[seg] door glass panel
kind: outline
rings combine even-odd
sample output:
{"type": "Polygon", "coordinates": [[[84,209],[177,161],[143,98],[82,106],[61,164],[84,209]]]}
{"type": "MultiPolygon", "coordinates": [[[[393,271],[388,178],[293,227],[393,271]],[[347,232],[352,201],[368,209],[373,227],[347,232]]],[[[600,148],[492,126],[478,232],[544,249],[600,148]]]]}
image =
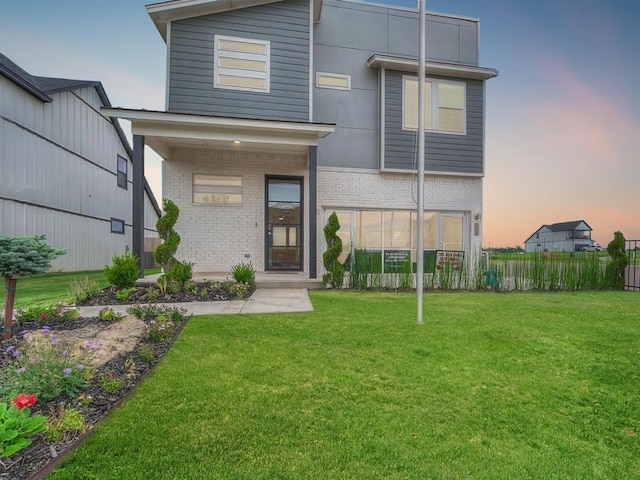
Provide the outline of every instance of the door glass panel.
{"type": "Polygon", "coordinates": [[[441,215],[442,227],[442,250],[463,250],[463,216],[441,215]]]}

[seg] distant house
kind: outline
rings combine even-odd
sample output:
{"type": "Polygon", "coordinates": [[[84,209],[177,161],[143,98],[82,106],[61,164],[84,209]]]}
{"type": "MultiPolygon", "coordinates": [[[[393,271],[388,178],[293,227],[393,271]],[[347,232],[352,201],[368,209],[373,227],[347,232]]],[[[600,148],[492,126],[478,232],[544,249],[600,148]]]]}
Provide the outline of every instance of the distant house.
{"type": "MultiPolygon", "coordinates": [[[[101,82],[32,76],[0,53],[0,236],[29,236],[45,234],[49,244],[58,248],[66,248],[69,252],[55,261],[52,267],[54,271],[74,271],[100,269],[111,262],[112,256],[132,249],[132,150],[117,121],[100,113],[100,107],[111,106],[101,82]]],[[[157,237],[155,224],[161,212],[151,190],[145,180],[144,217],[145,238],[157,237]]]]}
{"type": "Polygon", "coordinates": [[[525,241],[525,252],[532,252],[561,251],[570,252],[581,251],[585,248],[589,248],[593,247],[593,241],[591,238],[591,228],[587,223],[581,220],[543,225],[525,241]]]}

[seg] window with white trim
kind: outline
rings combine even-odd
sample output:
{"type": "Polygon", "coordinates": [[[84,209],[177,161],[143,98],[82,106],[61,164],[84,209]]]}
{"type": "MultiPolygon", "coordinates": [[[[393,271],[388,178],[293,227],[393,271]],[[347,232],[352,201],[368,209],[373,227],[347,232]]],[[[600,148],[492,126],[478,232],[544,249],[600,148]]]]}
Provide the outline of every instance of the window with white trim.
{"type": "Polygon", "coordinates": [[[214,87],[218,88],[265,93],[270,93],[270,42],[266,41],[219,35],[214,36],[214,87]]]}
{"type": "Polygon", "coordinates": [[[316,86],[319,88],[323,88],[345,90],[351,90],[351,75],[340,74],[321,72],[316,72],[316,86]]]}
{"type": "MultiPolygon", "coordinates": [[[[465,83],[451,81],[428,79],[425,83],[425,129],[445,133],[465,133],[466,129],[466,94],[465,83]]],[[[418,78],[413,76],[403,76],[403,130],[414,130],[418,128],[418,78]]]]}
{"type": "Polygon", "coordinates": [[[242,205],[242,176],[198,174],[193,174],[193,203],[198,204],[223,205],[242,205]]]}

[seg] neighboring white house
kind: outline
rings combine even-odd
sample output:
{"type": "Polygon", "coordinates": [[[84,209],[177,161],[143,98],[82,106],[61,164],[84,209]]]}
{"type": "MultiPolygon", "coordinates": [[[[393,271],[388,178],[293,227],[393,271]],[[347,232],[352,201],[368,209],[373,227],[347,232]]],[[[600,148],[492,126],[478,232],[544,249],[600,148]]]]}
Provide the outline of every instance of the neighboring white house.
{"type": "Polygon", "coordinates": [[[420,250],[417,244],[416,185],[417,162],[425,162],[424,255],[433,258],[457,258],[479,254],[482,243],[485,113],[485,83],[499,72],[479,65],[479,20],[431,12],[421,19],[416,9],[340,0],[180,0],[149,4],[146,9],[167,46],[167,111],[103,109],[106,114],[131,121],[134,138],[134,164],[146,144],[163,158],[163,193],[180,207],[181,215],[175,228],[183,235],[177,257],[195,262],[196,272],[227,271],[236,263],[250,259],[259,271],[304,271],[312,279],[320,277],[325,240],[321,230],[332,212],[337,211],[343,243],[343,260],[355,249],[364,251],[386,271],[395,271],[398,263],[414,265],[420,250]],[[426,80],[427,133],[424,159],[416,159],[418,104],[418,30],[421,21],[427,22],[426,80]]]}
{"type": "Polygon", "coordinates": [[[591,238],[591,228],[587,223],[581,220],[543,225],[525,241],[525,252],[550,252],[559,251],[570,252],[581,251],[586,248],[590,248],[594,246],[593,240],[591,238]]]}
{"type": "MultiPolygon", "coordinates": [[[[117,121],[100,113],[100,108],[110,104],[101,82],[32,76],[0,53],[0,236],[23,236],[46,235],[48,243],[57,248],[66,248],[69,253],[58,258],[52,265],[53,271],[74,271],[100,269],[111,262],[113,254],[122,254],[131,249],[132,205],[132,150],[117,121]]],[[[151,190],[145,180],[145,237],[157,237],[155,224],[161,212],[151,190]]]]}

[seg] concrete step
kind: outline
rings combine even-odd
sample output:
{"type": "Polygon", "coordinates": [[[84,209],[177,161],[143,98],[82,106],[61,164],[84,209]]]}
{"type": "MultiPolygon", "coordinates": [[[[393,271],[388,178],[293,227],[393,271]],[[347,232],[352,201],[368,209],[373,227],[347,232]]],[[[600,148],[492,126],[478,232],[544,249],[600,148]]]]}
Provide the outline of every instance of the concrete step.
{"type": "Polygon", "coordinates": [[[297,280],[293,279],[262,279],[260,280],[256,280],[256,288],[261,289],[290,288],[288,289],[299,289],[303,288],[308,289],[325,289],[324,285],[321,280],[301,279],[297,280]]]}

